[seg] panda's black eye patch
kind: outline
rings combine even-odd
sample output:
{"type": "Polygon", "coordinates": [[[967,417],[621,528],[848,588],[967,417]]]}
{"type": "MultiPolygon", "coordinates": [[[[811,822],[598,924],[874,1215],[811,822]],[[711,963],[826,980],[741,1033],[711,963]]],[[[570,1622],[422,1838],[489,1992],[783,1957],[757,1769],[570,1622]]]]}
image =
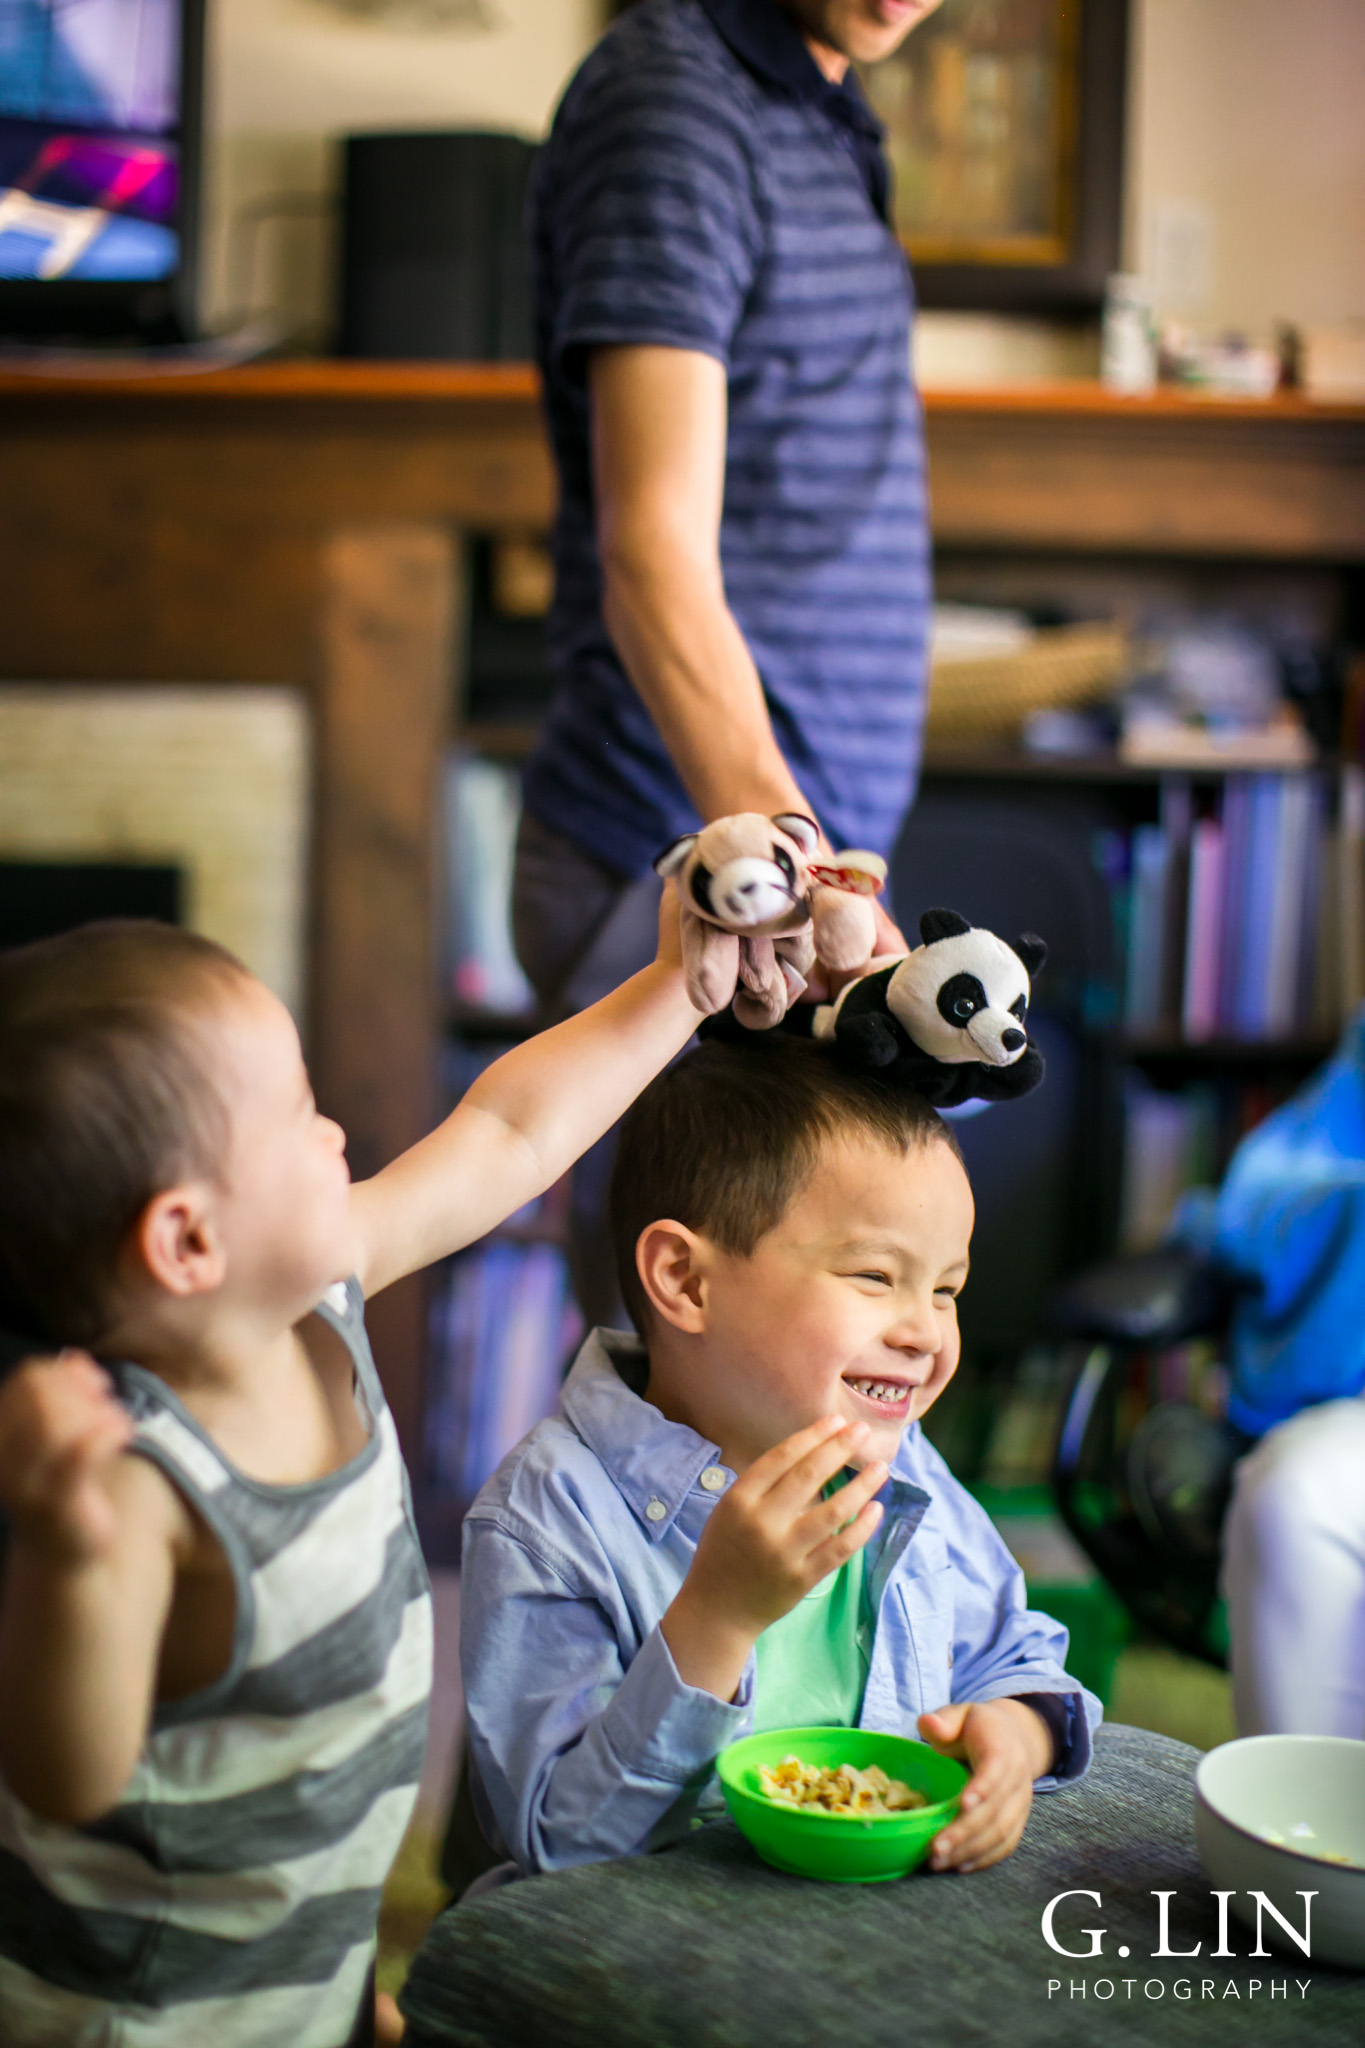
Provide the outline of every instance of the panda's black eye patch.
{"type": "Polygon", "coordinates": [[[794,861],[784,847],[774,843],[772,848],[773,860],[788,883],[794,887],[796,878],[794,861]]]}
{"type": "Polygon", "coordinates": [[[1025,1019],[1029,1002],[1025,995],[1020,995],[1010,1007],[1010,1013],[1022,1023],[1025,1019]]]}
{"type": "Polygon", "coordinates": [[[937,992],[937,1007],[945,1021],[956,1028],[965,1028],[972,1017],[987,1006],[986,994],[980,981],[974,976],[964,972],[947,978],[937,992]]]}
{"type": "Polygon", "coordinates": [[[711,877],[707,869],[699,865],[694,870],[690,880],[690,891],[699,908],[708,915],[714,913],[710,889],[711,877]]]}

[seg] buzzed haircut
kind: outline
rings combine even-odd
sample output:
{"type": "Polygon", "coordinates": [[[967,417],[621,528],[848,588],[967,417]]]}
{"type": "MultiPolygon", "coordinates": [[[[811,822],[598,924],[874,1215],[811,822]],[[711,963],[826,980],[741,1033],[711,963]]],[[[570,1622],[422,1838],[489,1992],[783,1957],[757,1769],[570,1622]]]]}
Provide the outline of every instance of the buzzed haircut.
{"type": "Polygon", "coordinates": [[[871,1073],[849,1069],[830,1047],[774,1031],[753,1033],[743,1044],[715,1038],[704,1042],[653,1080],[622,1119],[611,1185],[610,1217],[621,1295],[637,1329],[644,1333],[648,1308],[634,1259],[639,1235],[651,1222],[669,1217],[706,1236],[730,1254],[747,1257],[781,1218],[808,1180],[824,1144],[841,1136],[871,1138],[901,1153],[935,1142],[945,1143],[960,1161],[962,1154],[952,1130],[920,1093],[871,1073]]]}
{"type": "Polygon", "coordinates": [[[216,1176],[223,1168],[229,1132],[226,1107],[215,1085],[199,1023],[247,974],[230,953],[202,936],[153,922],[109,920],[0,953],[0,1326],[45,1346],[97,1345],[107,1322],[112,1285],[126,1236],[151,1198],[183,1178],[216,1176]]]}

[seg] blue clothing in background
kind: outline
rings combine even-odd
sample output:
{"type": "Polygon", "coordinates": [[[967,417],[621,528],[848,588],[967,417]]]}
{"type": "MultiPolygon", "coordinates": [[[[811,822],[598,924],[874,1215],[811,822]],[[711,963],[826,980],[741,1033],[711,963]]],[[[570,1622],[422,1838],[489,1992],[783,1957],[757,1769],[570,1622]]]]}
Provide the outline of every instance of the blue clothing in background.
{"type": "Polygon", "coordinates": [[[727,600],[756,662],[778,744],[833,841],[888,852],[912,795],[922,727],[930,582],[922,419],[910,372],[911,279],[888,218],[880,126],[854,80],[831,86],[777,0],[643,0],[607,34],[571,83],[535,170],[532,202],[540,366],[561,488],[548,649],[560,683],[526,776],[526,805],[541,820],[623,875],[642,873],[660,847],[698,821],[656,729],[624,671],[603,624],[589,447],[586,352],[604,344],[664,345],[708,354],[726,367],[728,439],[720,551],[727,600]]]}
{"type": "Polygon", "coordinates": [[[1213,1205],[1188,1204],[1176,1222],[1179,1236],[1199,1242],[1225,1270],[1250,1284],[1234,1309],[1231,1339],[1232,1387],[1227,1411],[1233,1424],[1256,1437],[1310,1405],[1365,1391],[1365,1014],[1364,1010],[1352,1020],[1331,1060],[1295,1095],[1241,1142],[1213,1205]]]}
{"type": "MultiPolygon", "coordinates": [[[[559,1409],[509,1455],[475,1501],[464,1526],[461,1659],[476,1783],[507,1849],[527,1873],[657,1848],[723,1807],[712,1765],[725,1744],[752,1732],[755,1659],[728,1704],[680,1679],[659,1625],[687,1572],[707,1518],[733,1479],[714,1446],[641,1399],[648,1361],[638,1338],[599,1330],[588,1338],[566,1383],[559,1409]]],[[[915,1424],[905,1432],[881,1496],[886,1512],[867,1548],[867,1586],[876,1629],[859,1726],[915,1736],[917,1714],[957,1701],[1046,1693],[1068,1697],[1055,1775],[1037,1782],[1044,1791],[1084,1773],[1101,1706],[1063,1669],[1067,1632],[1048,1617],[1025,1610],[1022,1573],[983,1510],[952,1477],[915,1424]]]]}

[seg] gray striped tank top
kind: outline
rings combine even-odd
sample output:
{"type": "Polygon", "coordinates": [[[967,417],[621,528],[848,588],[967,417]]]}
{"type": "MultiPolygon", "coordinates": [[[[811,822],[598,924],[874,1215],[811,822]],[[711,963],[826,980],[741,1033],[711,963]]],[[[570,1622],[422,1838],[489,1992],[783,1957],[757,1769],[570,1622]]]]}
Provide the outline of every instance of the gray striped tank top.
{"type": "Polygon", "coordinates": [[[0,1788],[0,2041],[10,2048],[338,2048],[352,2040],[371,1968],[381,1887],[409,1820],[423,1758],[431,1667],[431,1603],[395,1431],[365,1337],[360,1289],[354,1282],[332,1290],[318,1311],[350,1346],[369,1442],[351,1463],[316,1483],[267,1487],[237,1472],[161,1380],[133,1366],[115,1370],[120,1393],[136,1420],[135,1448],[163,1468],[212,1529],[231,1564],[238,1599],[234,1646],[223,1678],[194,1697],[158,1707],[141,1758],[116,1810],[86,1829],[44,1823],[0,1788]]]}

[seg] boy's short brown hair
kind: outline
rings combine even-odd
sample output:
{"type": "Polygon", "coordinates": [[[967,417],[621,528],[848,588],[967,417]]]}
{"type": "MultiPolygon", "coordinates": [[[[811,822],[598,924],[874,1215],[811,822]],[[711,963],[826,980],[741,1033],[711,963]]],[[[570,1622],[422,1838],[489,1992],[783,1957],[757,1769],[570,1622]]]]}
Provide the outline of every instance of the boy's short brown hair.
{"type": "Polygon", "coordinates": [[[807,1181],[823,1144],[841,1135],[871,1137],[902,1153],[914,1146],[942,1141],[961,1159],[955,1135],[933,1107],[918,1092],[844,1066],[829,1047],[775,1032],[755,1033],[745,1043],[708,1039],[657,1077],[643,1092],[622,1121],[611,1185],[610,1217],[621,1295],[637,1329],[644,1332],[648,1306],[634,1258],[640,1233],[653,1221],[669,1217],[708,1237],[729,1253],[746,1257],[778,1222],[807,1181]]]}
{"type": "Polygon", "coordinates": [[[99,1345],[121,1247],[149,1199],[181,1178],[214,1175],[222,1170],[228,1138],[227,1118],[196,1023],[247,972],[230,953],[199,935],[152,922],[110,920],[0,953],[0,1325],[43,1345],[99,1345]]]}

